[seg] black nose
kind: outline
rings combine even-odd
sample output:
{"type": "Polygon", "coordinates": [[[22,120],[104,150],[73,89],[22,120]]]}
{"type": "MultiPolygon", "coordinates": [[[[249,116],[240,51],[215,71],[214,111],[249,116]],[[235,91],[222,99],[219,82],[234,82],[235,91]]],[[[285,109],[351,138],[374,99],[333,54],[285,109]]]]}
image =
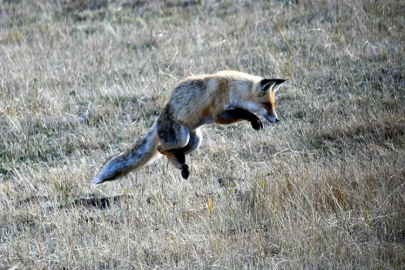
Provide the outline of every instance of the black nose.
{"type": "Polygon", "coordinates": [[[276,118],[276,122],[280,121],[278,120],[280,119],[276,118]]]}

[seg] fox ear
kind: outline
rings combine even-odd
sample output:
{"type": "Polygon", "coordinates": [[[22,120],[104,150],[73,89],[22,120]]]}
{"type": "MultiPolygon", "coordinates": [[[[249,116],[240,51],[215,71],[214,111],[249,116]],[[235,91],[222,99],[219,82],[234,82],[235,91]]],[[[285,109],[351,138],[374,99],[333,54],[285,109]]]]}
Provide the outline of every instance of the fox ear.
{"type": "Polygon", "coordinates": [[[284,79],[262,79],[260,83],[260,87],[263,92],[270,90],[274,92],[278,91],[278,90],[280,87],[285,81],[284,79]]]}

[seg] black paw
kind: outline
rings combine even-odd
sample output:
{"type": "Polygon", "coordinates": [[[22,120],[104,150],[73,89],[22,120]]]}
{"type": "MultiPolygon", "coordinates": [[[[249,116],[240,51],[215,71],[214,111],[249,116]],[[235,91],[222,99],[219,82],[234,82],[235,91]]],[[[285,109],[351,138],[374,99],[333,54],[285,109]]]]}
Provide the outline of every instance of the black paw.
{"type": "Polygon", "coordinates": [[[189,176],[190,172],[189,171],[189,166],[187,164],[183,164],[182,167],[181,176],[182,174],[183,179],[187,180],[189,176]]]}
{"type": "Polygon", "coordinates": [[[184,153],[178,150],[177,150],[173,151],[173,152],[177,160],[181,163],[185,163],[185,157],[184,153]]]}
{"type": "Polygon", "coordinates": [[[258,130],[259,130],[263,129],[263,125],[260,119],[258,118],[254,118],[256,119],[252,119],[251,122],[253,129],[258,130]]]}

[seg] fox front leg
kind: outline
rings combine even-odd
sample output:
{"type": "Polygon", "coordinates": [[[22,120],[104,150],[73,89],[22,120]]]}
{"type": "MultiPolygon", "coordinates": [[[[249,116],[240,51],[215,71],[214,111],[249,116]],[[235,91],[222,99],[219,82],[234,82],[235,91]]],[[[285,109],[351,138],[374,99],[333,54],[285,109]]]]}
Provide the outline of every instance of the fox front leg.
{"type": "Polygon", "coordinates": [[[234,108],[236,109],[229,109],[216,116],[217,117],[213,120],[217,123],[222,124],[230,124],[244,120],[251,122],[253,129],[258,130],[262,129],[263,125],[260,119],[254,114],[244,109],[238,108],[234,108]]]}

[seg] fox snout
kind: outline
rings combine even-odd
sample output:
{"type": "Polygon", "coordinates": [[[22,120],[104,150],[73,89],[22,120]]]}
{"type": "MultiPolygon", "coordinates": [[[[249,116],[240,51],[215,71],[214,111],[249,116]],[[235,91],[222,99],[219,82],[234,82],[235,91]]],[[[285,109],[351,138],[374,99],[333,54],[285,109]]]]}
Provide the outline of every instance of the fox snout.
{"type": "Polygon", "coordinates": [[[277,115],[264,114],[265,119],[272,123],[275,123],[279,121],[278,117],[277,116],[277,115]]]}
{"type": "MultiPolygon", "coordinates": [[[[277,115],[276,111],[275,111],[273,106],[269,107],[271,108],[262,108],[261,113],[261,114],[265,119],[271,123],[275,123],[279,121],[279,119],[277,115]]],[[[268,107],[270,106],[265,106],[268,107]]]]}

